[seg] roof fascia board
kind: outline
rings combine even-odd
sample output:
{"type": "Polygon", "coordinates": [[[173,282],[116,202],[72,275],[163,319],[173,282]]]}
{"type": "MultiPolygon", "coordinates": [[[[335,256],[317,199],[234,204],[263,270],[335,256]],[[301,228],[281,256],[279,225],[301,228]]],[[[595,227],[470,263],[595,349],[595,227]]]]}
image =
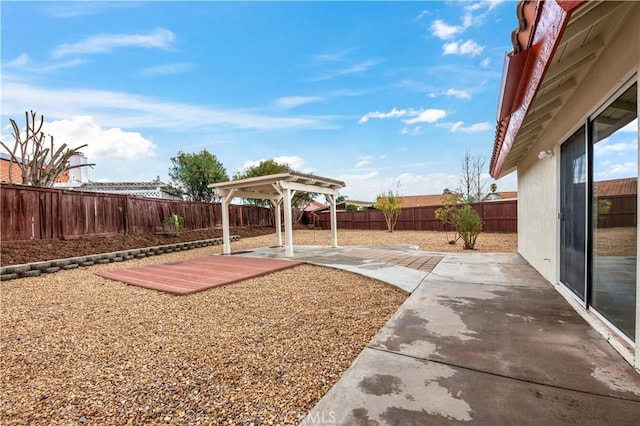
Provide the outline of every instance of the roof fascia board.
{"type": "Polygon", "coordinates": [[[510,116],[507,128],[501,141],[497,139],[496,143],[499,147],[490,168],[491,177],[497,178],[501,176],[502,169],[520,128],[540,86],[564,30],[568,24],[571,12],[585,1],[583,0],[547,0],[540,3],[535,21],[535,28],[533,28],[533,41],[531,46],[522,53],[530,49],[524,70],[519,75],[514,72],[510,74],[507,69],[507,76],[503,84],[511,86],[515,84],[511,79],[518,79],[518,91],[510,96],[514,96],[513,101],[521,99],[517,107],[510,116]]]}

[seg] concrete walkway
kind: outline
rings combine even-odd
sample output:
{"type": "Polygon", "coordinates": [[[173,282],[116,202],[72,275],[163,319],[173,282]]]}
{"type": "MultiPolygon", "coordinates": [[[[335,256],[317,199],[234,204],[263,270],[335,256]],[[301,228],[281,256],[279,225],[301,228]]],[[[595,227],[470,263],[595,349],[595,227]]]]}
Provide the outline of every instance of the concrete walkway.
{"type": "MultiPolygon", "coordinates": [[[[360,273],[400,287],[412,294],[361,353],[343,376],[310,412],[302,424],[377,425],[485,424],[490,425],[545,425],[568,424],[593,425],[640,425],[640,375],[596,332],[577,314],[556,290],[517,254],[439,254],[420,252],[407,246],[366,248],[409,257],[442,257],[430,272],[381,261],[355,257],[353,252],[364,248],[346,247],[336,249],[296,246],[296,259],[360,273]]],[[[253,251],[244,255],[262,257],[281,257],[280,248],[253,251]]]]}

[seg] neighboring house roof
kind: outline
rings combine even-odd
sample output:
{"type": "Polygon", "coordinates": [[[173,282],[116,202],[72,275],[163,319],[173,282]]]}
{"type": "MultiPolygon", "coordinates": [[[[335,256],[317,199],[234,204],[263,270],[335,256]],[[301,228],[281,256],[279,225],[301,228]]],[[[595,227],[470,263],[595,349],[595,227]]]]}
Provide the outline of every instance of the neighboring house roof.
{"type": "MultiPolygon", "coordinates": [[[[22,163],[22,159],[18,157],[16,161],[12,161],[11,156],[5,153],[0,153],[0,182],[9,182],[9,172],[11,169],[12,178],[14,183],[21,183],[22,176],[22,172],[19,165],[22,163]]],[[[69,171],[65,170],[56,178],[56,182],[65,182],[69,180],[69,171]]]]}
{"type": "Polygon", "coordinates": [[[494,192],[496,193],[491,192],[484,197],[482,201],[489,201],[508,200],[517,199],[517,191],[503,191],[499,192],[494,192]]]}
{"type": "Polygon", "coordinates": [[[329,208],[326,205],[318,201],[314,200],[312,200],[309,204],[309,205],[304,208],[304,211],[308,212],[312,212],[316,211],[320,209],[324,209],[325,207],[329,208]]]}
{"type": "Polygon", "coordinates": [[[352,205],[353,205],[357,207],[366,208],[371,207],[375,205],[375,201],[366,201],[358,200],[348,199],[339,204],[352,205]]]}
{"type": "Polygon", "coordinates": [[[173,188],[169,185],[157,179],[149,182],[89,182],[81,183],[77,182],[59,183],[53,186],[59,188],[70,189],[79,191],[112,193],[159,198],[165,198],[180,199],[173,188]]]}
{"type": "Polygon", "coordinates": [[[421,195],[405,196],[401,196],[403,208],[431,206],[442,205],[442,201],[443,197],[448,194],[433,194],[429,195],[421,195]]]}
{"type": "MultiPolygon", "coordinates": [[[[346,210],[348,205],[353,205],[360,209],[373,208],[375,202],[368,201],[350,200],[345,200],[335,204],[338,211],[339,210],[346,210]]],[[[330,206],[324,204],[313,210],[316,213],[330,210],[330,206]]]]}
{"type": "Polygon", "coordinates": [[[596,192],[597,197],[598,196],[632,195],[637,194],[637,178],[627,178],[623,179],[619,179],[595,182],[596,192]]]}

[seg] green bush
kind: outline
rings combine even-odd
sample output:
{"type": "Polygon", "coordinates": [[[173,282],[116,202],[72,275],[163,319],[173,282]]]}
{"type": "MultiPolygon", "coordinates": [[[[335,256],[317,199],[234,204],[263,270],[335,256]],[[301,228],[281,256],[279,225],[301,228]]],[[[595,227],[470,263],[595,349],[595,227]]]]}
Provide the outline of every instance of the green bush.
{"type": "Polygon", "coordinates": [[[178,235],[183,229],[184,227],[184,219],[181,215],[173,214],[165,218],[162,222],[162,227],[164,231],[170,233],[178,235]]]}
{"type": "Polygon", "coordinates": [[[461,208],[456,219],[456,227],[460,236],[464,242],[464,249],[475,249],[475,245],[477,237],[482,231],[483,224],[480,217],[470,205],[466,205],[461,208]]]}

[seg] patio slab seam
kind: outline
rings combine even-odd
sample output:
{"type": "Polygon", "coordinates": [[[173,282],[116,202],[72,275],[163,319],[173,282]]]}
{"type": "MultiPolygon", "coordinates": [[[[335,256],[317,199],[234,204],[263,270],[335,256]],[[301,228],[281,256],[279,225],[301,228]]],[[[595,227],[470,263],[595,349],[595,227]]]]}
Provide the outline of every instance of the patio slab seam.
{"type": "Polygon", "coordinates": [[[367,344],[366,348],[376,351],[383,352],[388,354],[416,360],[430,362],[454,368],[492,376],[523,383],[536,385],[555,389],[565,391],[575,392],[580,394],[630,402],[640,404],[640,400],[632,399],[614,395],[608,395],[561,386],[551,384],[507,375],[466,366],[449,362],[439,359],[434,359],[427,357],[422,357],[405,353],[367,344]]]}

